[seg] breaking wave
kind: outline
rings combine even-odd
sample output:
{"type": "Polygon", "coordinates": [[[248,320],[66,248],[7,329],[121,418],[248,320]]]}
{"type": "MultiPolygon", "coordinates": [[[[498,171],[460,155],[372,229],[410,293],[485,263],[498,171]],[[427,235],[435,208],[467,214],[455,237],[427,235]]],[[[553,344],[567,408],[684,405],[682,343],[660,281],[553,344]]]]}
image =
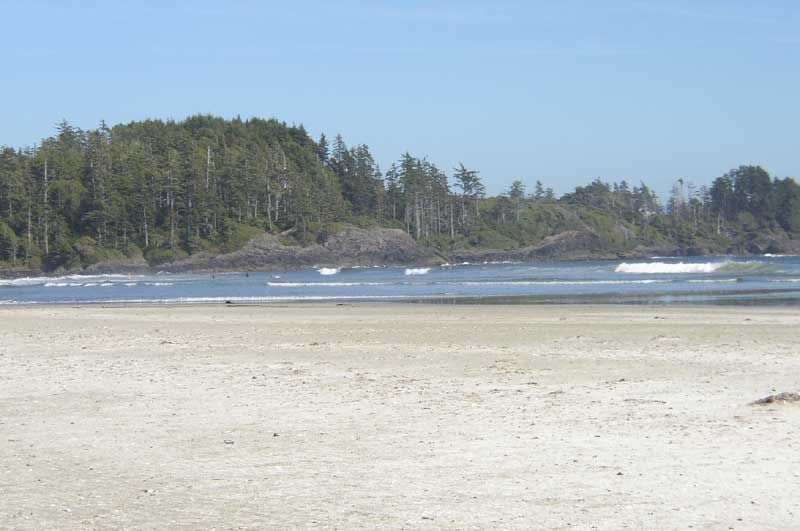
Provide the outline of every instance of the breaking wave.
{"type": "Polygon", "coordinates": [[[648,263],[621,263],[615,268],[615,273],[643,274],[669,274],[692,273],[712,273],[725,265],[725,262],[713,263],[686,263],[680,262],[676,263],[654,262],[648,263]]]}
{"type": "Polygon", "coordinates": [[[631,263],[621,263],[615,269],[615,273],[644,274],[705,274],[717,272],[747,274],[757,273],[772,270],[777,266],[773,263],[760,261],[726,261],[722,262],[689,263],[679,262],[675,263],[659,262],[631,263]]]}
{"type": "Polygon", "coordinates": [[[93,281],[98,282],[108,279],[120,279],[129,278],[125,275],[117,274],[85,275],[79,275],[75,274],[56,277],[27,277],[11,279],[0,279],[0,287],[23,287],[34,286],[57,287],[83,285],[83,282],[89,282],[93,281]]]}
{"type": "Polygon", "coordinates": [[[30,277],[15,279],[0,279],[0,287],[30,287],[41,286],[46,288],[77,287],[109,287],[122,285],[131,287],[140,285],[147,286],[173,286],[174,282],[148,281],[143,280],[142,277],[136,277],[124,275],[70,275],[58,277],[30,277]]]}
{"type": "Polygon", "coordinates": [[[339,273],[340,272],[340,268],[321,268],[317,270],[319,274],[324,275],[334,275],[339,273]]]}
{"type": "Polygon", "coordinates": [[[407,270],[406,268],[404,273],[406,276],[417,275],[423,275],[428,274],[431,270],[431,268],[408,268],[407,270]]]}

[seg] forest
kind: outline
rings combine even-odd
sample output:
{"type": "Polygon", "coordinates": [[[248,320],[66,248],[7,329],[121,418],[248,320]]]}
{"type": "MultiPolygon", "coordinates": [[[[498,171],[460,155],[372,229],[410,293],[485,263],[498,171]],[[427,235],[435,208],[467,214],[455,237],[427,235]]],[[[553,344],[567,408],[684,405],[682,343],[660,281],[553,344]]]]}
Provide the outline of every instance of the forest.
{"type": "Polygon", "coordinates": [[[62,120],[52,136],[29,148],[0,148],[0,269],[24,268],[45,270],[76,269],[106,260],[140,256],[153,266],[176,261],[198,252],[225,253],[241,248],[251,237],[270,232],[292,245],[307,245],[344,226],[402,228],[421,245],[433,248],[444,256],[457,250],[522,248],[567,230],[592,231],[610,254],[641,247],[672,248],[678,254],[766,252],[765,241],[793,241],[800,236],[800,187],[794,179],[772,177],[760,166],[740,166],[700,186],[678,179],[664,202],[644,183],[594,181],[559,197],[541,182],[512,181],[504,194],[488,197],[480,172],[461,164],[451,169],[438,168],[432,161],[406,153],[382,172],[366,144],[348,146],[342,137],[312,139],[302,126],[289,125],[274,119],[231,119],[197,114],[182,121],[147,120],[84,131],[62,120]]]}

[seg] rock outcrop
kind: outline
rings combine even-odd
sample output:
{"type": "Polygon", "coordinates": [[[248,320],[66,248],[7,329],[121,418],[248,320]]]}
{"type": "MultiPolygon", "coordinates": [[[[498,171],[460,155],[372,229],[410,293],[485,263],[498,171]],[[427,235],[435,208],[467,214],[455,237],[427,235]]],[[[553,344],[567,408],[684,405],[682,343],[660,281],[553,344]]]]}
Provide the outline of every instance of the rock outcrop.
{"type": "MultiPolygon", "coordinates": [[[[73,272],[90,273],[144,273],[163,270],[171,272],[214,271],[246,271],[288,269],[317,266],[400,265],[471,262],[540,261],[618,259],[646,259],[656,256],[677,256],[719,254],[726,250],[713,248],[680,249],[676,247],[638,246],[625,250],[611,248],[597,233],[588,228],[561,232],[544,238],[538,244],[516,249],[467,249],[453,250],[445,256],[430,248],[419,245],[405,232],[400,229],[347,227],[333,232],[323,231],[317,234],[317,242],[306,246],[291,243],[279,235],[263,234],[252,239],[241,249],[227,254],[198,253],[178,261],[151,267],[140,257],[101,262],[73,272]]],[[[800,240],[773,237],[750,241],[745,249],[728,249],[731,254],[800,254],[800,240]]],[[[15,276],[15,271],[5,271],[2,276],[15,276]]]]}
{"type": "Polygon", "coordinates": [[[238,270],[243,271],[330,265],[341,266],[364,265],[399,265],[442,262],[437,254],[431,250],[421,247],[402,230],[378,228],[368,229],[346,228],[333,234],[321,236],[321,242],[307,246],[283,244],[278,236],[266,234],[251,239],[242,249],[228,254],[210,255],[200,253],[183,260],[162,266],[161,269],[174,272],[238,270]]]}
{"type": "Polygon", "coordinates": [[[592,230],[573,230],[546,237],[536,245],[510,250],[461,250],[453,251],[450,256],[451,261],[458,262],[487,261],[524,261],[586,259],[606,257],[603,252],[601,239],[592,230]]]}

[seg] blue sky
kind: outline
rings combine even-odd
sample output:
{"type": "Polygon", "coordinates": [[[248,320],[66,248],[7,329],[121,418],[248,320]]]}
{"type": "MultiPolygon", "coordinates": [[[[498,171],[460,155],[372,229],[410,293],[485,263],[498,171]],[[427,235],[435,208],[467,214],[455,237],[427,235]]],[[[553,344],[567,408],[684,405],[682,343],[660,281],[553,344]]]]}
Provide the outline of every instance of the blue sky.
{"type": "Polygon", "coordinates": [[[663,194],[679,176],[703,185],[738,164],[760,164],[776,175],[800,177],[800,33],[800,3],[793,0],[730,1],[607,0],[383,2],[353,1],[262,2],[254,1],[0,1],[4,24],[0,35],[1,67],[0,145],[27,146],[52,133],[54,124],[64,118],[82,128],[146,118],[182,118],[193,113],[272,117],[304,125],[313,135],[342,133],[349,144],[367,143],[384,168],[407,150],[448,170],[460,162],[481,172],[490,192],[502,192],[515,177],[532,184],[538,178],[561,193],[595,178],[648,182],[663,194]]]}

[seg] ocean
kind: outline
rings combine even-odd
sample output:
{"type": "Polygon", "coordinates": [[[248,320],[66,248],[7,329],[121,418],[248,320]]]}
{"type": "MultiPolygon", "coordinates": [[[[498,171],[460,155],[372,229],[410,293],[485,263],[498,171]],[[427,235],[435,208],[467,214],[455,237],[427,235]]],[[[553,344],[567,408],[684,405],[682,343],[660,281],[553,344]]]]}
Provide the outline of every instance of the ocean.
{"type": "Polygon", "coordinates": [[[159,304],[268,303],[314,301],[393,301],[449,303],[583,303],[800,305],[800,256],[765,255],[756,257],[653,258],[649,260],[486,263],[447,264],[438,266],[325,268],[253,273],[119,275],[77,275],[0,279],[0,304],[159,304]]]}

